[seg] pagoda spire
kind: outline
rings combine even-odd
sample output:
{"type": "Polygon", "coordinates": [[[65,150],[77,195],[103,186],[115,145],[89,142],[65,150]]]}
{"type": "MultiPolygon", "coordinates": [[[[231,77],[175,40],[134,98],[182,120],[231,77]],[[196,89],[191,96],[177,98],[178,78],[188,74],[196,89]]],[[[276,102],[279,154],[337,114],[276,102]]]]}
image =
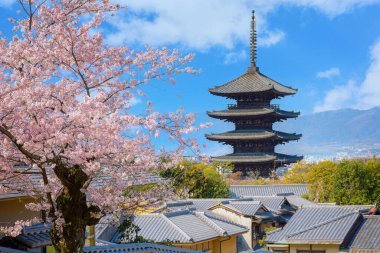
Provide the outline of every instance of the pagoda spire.
{"type": "Polygon", "coordinates": [[[258,67],[256,65],[256,54],[257,40],[255,26],[255,12],[256,11],[252,10],[251,28],[250,35],[250,44],[251,64],[248,70],[249,73],[253,73],[256,71],[258,71],[258,67]]]}

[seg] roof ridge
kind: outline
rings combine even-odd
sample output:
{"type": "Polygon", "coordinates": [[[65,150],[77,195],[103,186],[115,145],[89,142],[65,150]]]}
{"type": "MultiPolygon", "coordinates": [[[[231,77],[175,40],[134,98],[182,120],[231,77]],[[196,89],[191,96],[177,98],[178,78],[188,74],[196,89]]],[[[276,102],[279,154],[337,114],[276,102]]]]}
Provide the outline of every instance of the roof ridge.
{"type": "Polygon", "coordinates": [[[188,241],[193,242],[194,242],[194,239],[191,237],[185,232],[180,228],[165,215],[163,214],[159,214],[164,220],[178,232],[188,240],[188,241]]]}
{"type": "Polygon", "coordinates": [[[214,219],[223,222],[238,226],[242,228],[247,228],[247,227],[231,220],[215,213],[211,211],[206,211],[208,212],[203,212],[204,216],[208,217],[210,219],[214,219]]]}
{"type": "Polygon", "coordinates": [[[205,213],[203,212],[194,212],[195,216],[201,220],[201,221],[205,223],[218,233],[219,235],[223,236],[228,235],[227,231],[218,226],[218,225],[211,220],[203,214],[205,213]]]}
{"type": "Polygon", "coordinates": [[[297,231],[293,233],[287,235],[286,238],[288,238],[311,230],[328,224],[344,218],[350,216],[354,214],[358,214],[359,216],[359,213],[355,211],[348,213],[336,217],[326,221],[316,224],[312,226],[299,231],[297,231]]]}
{"type": "Polygon", "coordinates": [[[242,201],[231,201],[228,203],[232,205],[235,204],[258,204],[258,205],[262,204],[262,202],[258,200],[246,200],[242,201]]]}

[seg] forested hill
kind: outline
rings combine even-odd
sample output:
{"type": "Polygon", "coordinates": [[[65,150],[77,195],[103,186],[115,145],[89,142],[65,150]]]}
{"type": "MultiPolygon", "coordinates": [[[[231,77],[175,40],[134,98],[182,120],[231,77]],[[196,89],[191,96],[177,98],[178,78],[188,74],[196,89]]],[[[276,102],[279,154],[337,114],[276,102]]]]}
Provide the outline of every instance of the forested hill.
{"type": "Polygon", "coordinates": [[[341,148],[364,149],[372,149],[380,147],[380,107],[376,107],[368,110],[362,110],[346,109],[316,113],[301,116],[295,120],[289,120],[276,124],[275,129],[291,133],[295,132],[304,134],[302,138],[299,142],[295,142],[279,147],[278,151],[297,153],[301,152],[304,154],[319,152],[339,152],[341,148]]]}

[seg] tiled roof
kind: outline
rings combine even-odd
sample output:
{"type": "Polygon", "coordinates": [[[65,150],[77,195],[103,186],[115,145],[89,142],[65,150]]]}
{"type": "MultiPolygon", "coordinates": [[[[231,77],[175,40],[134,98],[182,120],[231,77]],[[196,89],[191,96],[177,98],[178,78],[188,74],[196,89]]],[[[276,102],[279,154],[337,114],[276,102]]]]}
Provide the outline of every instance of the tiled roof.
{"type": "Polygon", "coordinates": [[[294,163],[299,161],[303,159],[303,156],[289,155],[277,153],[275,153],[276,155],[276,163],[286,164],[289,163],[294,163]]]}
{"type": "Polygon", "coordinates": [[[245,163],[253,163],[272,162],[276,160],[276,156],[271,154],[259,153],[233,153],[235,154],[230,154],[222,156],[212,157],[211,158],[212,161],[219,162],[226,162],[245,163]]]}
{"type": "Polygon", "coordinates": [[[243,214],[243,215],[248,216],[252,216],[256,215],[259,209],[264,207],[260,201],[232,201],[228,204],[224,206],[229,207],[231,207],[243,214]]]}
{"type": "Polygon", "coordinates": [[[210,93],[223,96],[224,95],[228,96],[229,94],[248,93],[254,93],[266,91],[273,91],[282,95],[287,95],[296,94],[297,90],[279,83],[273,80],[257,71],[251,73],[247,73],[227,83],[220,86],[214,87],[216,88],[209,89],[210,93]]]}
{"type": "Polygon", "coordinates": [[[246,163],[257,163],[274,162],[283,164],[292,163],[302,160],[303,156],[295,156],[287,155],[276,153],[231,153],[233,154],[223,155],[224,156],[211,157],[211,160],[217,162],[223,162],[246,163]]]}
{"type": "MultiPolygon", "coordinates": [[[[158,242],[168,240],[180,243],[192,243],[211,239],[219,237],[223,237],[243,233],[247,231],[245,227],[228,220],[215,214],[211,214],[208,212],[197,212],[185,210],[161,214],[143,214],[134,216],[134,224],[138,226],[140,229],[139,235],[146,239],[158,242]]],[[[118,241],[121,235],[120,233],[116,233],[112,241],[118,241]]]]}
{"type": "Polygon", "coordinates": [[[116,244],[103,246],[99,246],[85,247],[82,253],[128,253],[140,253],[138,252],[144,253],[148,253],[146,252],[153,253],[201,253],[201,251],[192,250],[163,245],[159,244],[149,243],[134,243],[132,244],[116,244]]]}
{"type": "Polygon", "coordinates": [[[204,215],[209,218],[217,225],[224,230],[231,234],[236,234],[241,233],[242,229],[241,231],[242,227],[240,226],[236,226],[237,224],[232,222],[232,221],[224,217],[214,213],[210,211],[206,211],[205,210],[204,215]]]}
{"type": "Polygon", "coordinates": [[[225,199],[222,198],[218,199],[190,199],[193,203],[193,204],[196,208],[197,211],[205,211],[218,204],[224,203],[228,203],[230,200],[234,200],[232,199],[225,199]]]}
{"type": "Polygon", "coordinates": [[[0,253],[27,253],[27,251],[25,251],[9,248],[0,246],[0,253]]]}
{"type": "Polygon", "coordinates": [[[286,184],[280,185],[233,185],[229,187],[232,193],[231,196],[233,198],[245,197],[254,196],[275,196],[279,194],[289,194],[293,193],[295,195],[300,196],[308,193],[307,184],[286,184]]]}
{"type": "Polygon", "coordinates": [[[296,207],[299,208],[303,207],[304,206],[312,206],[317,205],[317,204],[301,197],[296,195],[289,195],[285,197],[291,205],[296,207]]]}
{"type": "Polygon", "coordinates": [[[44,246],[51,245],[50,234],[49,234],[51,225],[45,224],[35,224],[37,225],[27,226],[29,227],[24,227],[22,233],[15,238],[18,242],[19,241],[24,244],[30,248],[36,248],[44,246]]]}
{"type": "Polygon", "coordinates": [[[254,109],[235,109],[216,111],[208,111],[207,113],[210,117],[219,118],[229,118],[240,117],[238,118],[245,117],[252,117],[264,115],[273,114],[277,116],[289,118],[293,118],[299,116],[299,112],[286,111],[282,110],[277,110],[270,108],[256,108],[254,109]]]}
{"type": "Polygon", "coordinates": [[[134,224],[138,226],[141,230],[140,231],[140,235],[146,239],[152,240],[158,242],[167,240],[183,242],[184,243],[188,243],[192,241],[192,238],[181,230],[179,227],[174,224],[165,216],[161,214],[148,214],[144,215],[137,215],[134,219],[134,224]]]}
{"type": "MultiPolygon", "coordinates": [[[[115,244],[100,246],[88,246],[83,249],[83,253],[125,253],[130,252],[139,253],[137,252],[145,253],[149,252],[150,253],[201,253],[201,251],[192,250],[174,247],[159,244],[147,243],[134,243],[132,244],[115,244]]],[[[25,253],[28,251],[23,251],[15,249],[7,248],[0,246],[0,253],[25,253]]]]}
{"type": "Polygon", "coordinates": [[[322,243],[341,244],[347,240],[347,235],[351,232],[361,215],[354,209],[347,207],[332,206],[330,207],[310,207],[301,209],[297,211],[285,226],[284,228],[267,233],[266,242],[273,243],[281,241],[287,243],[322,243]]]}
{"type": "Polygon", "coordinates": [[[210,140],[226,141],[239,140],[254,140],[269,139],[269,138],[282,140],[286,141],[287,140],[297,140],[303,135],[297,134],[290,134],[282,132],[260,129],[256,129],[258,130],[238,130],[215,134],[206,135],[206,138],[210,140]]]}
{"type": "Polygon", "coordinates": [[[194,205],[193,201],[189,200],[180,200],[178,201],[169,201],[165,203],[165,208],[170,211],[174,211],[186,209],[192,210],[196,210],[196,206],[194,205]]]}
{"type": "MultiPolygon", "coordinates": [[[[286,206],[291,207],[286,198],[282,196],[253,196],[253,199],[259,201],[267,208],[271,211],[274,212],[278,212],[282,210],[285,210],[286,206]]],[[[292,211],[292,209],[290,209],[286,211],[292,211]]]]}
{"type": "Polygon", "coordinates": [[[353,239],[350,246],[350,253],[371,253],[380,252],[380,216],[376,215],[369,216],[364,216],[364,219],[353,239]]]}

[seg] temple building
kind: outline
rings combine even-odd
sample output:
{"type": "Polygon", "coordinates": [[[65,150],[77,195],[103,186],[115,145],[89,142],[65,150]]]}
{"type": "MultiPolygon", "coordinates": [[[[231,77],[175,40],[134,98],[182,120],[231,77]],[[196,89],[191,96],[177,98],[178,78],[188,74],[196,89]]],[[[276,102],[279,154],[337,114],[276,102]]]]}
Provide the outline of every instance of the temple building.
{"type": "Polygon", "coordinates": [[[251,32],[251,64],[246,73],[235,79],[222,85],[209,89],[210,94],[224,97],[235,100],[237,102],[228,105],[228,109],[219,111],[212,111],[206,112],[210,117],[223,120],[234,123],[235,130],[222,133],[205,135],[207,139],[224,143],[233,146],[233,153],[216,157],[211,157],[212,161],[223,162],[232,162],[235,166],[235,171],[242,171],[246,176],[248,172],[254,172],[265,177],[269,176],[277,167],[296,162],[302,159],[302,156],[293,156],[281,154],[275,152],[275,146],[290,141],[299,139],[302,134],[291,134],[273,130],[273,123],[291,118],[296,118],[299,114],[299,112],[281,110],[278,105],[271,104],[271,100],[295,94],[298,90],[284,85],[272,79],[261,73],[256,65],[256,40],[254,10],[252,13],[251,32]]]}

